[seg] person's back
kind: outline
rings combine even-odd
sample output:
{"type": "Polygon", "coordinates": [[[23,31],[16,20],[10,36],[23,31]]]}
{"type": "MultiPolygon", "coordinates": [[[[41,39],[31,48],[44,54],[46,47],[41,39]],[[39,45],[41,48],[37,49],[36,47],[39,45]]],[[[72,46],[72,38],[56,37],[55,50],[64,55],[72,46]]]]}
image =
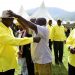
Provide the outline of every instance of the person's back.
{"type": "MultiPolygon", "coordinates": [[[[31,53],[32,59],[34,63],[35,71],[35,75],[38,73],[36,73],[37,69],[38,68],[39,68],[39,69],[41,72],[38,71],[39,75],[41,74],[43,75],[47,74],[46,73],[46,70],[49,74],[49,70],[50,70],[52,69],[50,69],[47,71],[45,68],[47,67],[43,68],[42,67],[46,66],[44,65],[51,66],[49,68],[52,66],[48,63],[51,63],[52,61],[51,55],[52,57],[51,52],[52,51],[50,51],[48,43],[49,41],[49,33],[48,29],[45,25],[45,22],[42,21],[45,19],[41,18],[39,18],[36,20],[36,24],[38,24],[37,27],[38,33],[36,34],[35,32],[34,36],[38,36],[42,38],[41,39],[39,43],[32,43],[31,46],[31,53]],[[43,69],[44,71],[45,72],[42,71],[43,69]],[[36,67],[38,66],[40,67],[36,67]],[[40,25],[41,25],[41,26],[40,27],[40,25]],[[39,64],[40,64],[41,65],[39,65],[39,64]],[[44,74],[44,73],[45,73],[45,74],[44,74]]],[[[50,72],[50,73],[51,75],[51,70],[50,72]]],[[[48,69],[48,67],[46,68],[48,69]]]]}
{"type": "Polygon", "coordinates": [[[39,43],[32,43],[31,46],[31,52],[34,63],[36,63],[43,64],[47,62],[47,63],[50,62],[51,58],[50,56],[52,55],[49,53],[52,53],[48,50],[50,50],[49,47],[48,43],[49,39],[49,35],[48,30],[46,27],[41,26],[37,26],[38,28],[38,34],[34,34],[34,36],[38,36],[42,38],[41,39],[39,43]],[[47,54],[46,55],[46,53],[47,53],[47,54]],[[48,57],[48,58],[47,59],[47,57],[48,57]],[[47,61],[46,62],[46,60],[47,60],[47,61]]]}

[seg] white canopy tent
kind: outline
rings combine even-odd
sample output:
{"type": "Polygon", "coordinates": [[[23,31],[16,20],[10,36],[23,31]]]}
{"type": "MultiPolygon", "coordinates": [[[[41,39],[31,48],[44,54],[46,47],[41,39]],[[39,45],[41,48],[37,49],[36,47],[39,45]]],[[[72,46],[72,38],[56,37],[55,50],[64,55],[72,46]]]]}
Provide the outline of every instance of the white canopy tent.
{"type": "Polygon", "coordinates": [[[56,21],[51,17],[46,8],[45,5],[44,1],[43,0],[42,4],[38,9],[38,10],[31,15],[30,18],[39,18],[43,17],[47,19],[48,22],[49,19],[52,20],[53,24],[56,24],[56,21]]]}
{"type": "MultiPolygon", "coordinates": [[[[22,5],[19,10],[18,15],[19,15],[28,20],[30,20],[30,17],[29,16],[24,9],[22,5]]],[[[17,20],[15,18],[14,23],[17,23],[17,20]]]]}
{"type": "Polygon", "coordinates": [[[28,15],[22,5],[18,13],[19,15],[28,20],[30,19],[29,15],[28,15]]]}
{"type": "MultiPolygon", "coordinates": [[[[23,6],[21,6],[18,13],[17,14],[28,20],[30,20],[30,17],[29,16],[24,9],[23,6]]],[[[15,18],[14,23],[17,23],[17,20],[15,18]]]]}

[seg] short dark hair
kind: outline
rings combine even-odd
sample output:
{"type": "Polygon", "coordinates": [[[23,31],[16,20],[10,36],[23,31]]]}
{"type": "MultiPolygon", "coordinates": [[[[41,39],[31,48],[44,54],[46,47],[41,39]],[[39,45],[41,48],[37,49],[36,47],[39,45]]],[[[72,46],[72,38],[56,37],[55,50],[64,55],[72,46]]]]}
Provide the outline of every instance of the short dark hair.
{"type": "Polygon", "coordinates": [[[57,21],[58,22],[62,22],[59,18],[57,21]]]}
{"type": "Polygon", "coordinates": [[[49,20],[48,23],[52,23],[52,20],[49,20]]]}
{"type": "Polygon", "coordinates": [[[52,22],[52,20],[49,20],[49,22],[52,22]]]}
{"type": "Polygon", "coordinates": [[[36,19],[37,18],[31,18],[30,21],[34,23],[35,23],[36,19]]]}
{"type": "Polygon", "coordinates": [[[36,20],[36,24],[41,25],[46,25],[46,19],[44,18],[37,18],[36,20]]]}

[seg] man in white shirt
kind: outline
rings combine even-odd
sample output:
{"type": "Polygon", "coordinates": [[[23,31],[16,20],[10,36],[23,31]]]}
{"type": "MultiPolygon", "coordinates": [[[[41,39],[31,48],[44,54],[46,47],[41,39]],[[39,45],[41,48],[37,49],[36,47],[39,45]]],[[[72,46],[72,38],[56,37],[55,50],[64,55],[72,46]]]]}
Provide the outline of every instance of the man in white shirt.
{"type": "Polygon", "coordinates": [[[32,23],[33,22],[28,21],[20,16],[18,15],[17,15],[11,11],[10,10],[8,14],[13,17],[17,18],[18,22],[21,23],[22,27],[25,27],[23,28],[27,27],[32,28],[30,29],[34,30],[35,34],[34,32],[34,36],[38,36],[42,38],[41,39],[39,43],[32,43],[31,48],[31,55],[34,63],[35,71],[35,75],[51,75],[51,68],[52,56],[51,58],[52,54],[51,56],[51,51],[50,51],[48,43],[49,39],[49,33],[47,28],[46,27],[46,19],[44,18],[39,18],[36,20],[36,24],[32,23]]]}

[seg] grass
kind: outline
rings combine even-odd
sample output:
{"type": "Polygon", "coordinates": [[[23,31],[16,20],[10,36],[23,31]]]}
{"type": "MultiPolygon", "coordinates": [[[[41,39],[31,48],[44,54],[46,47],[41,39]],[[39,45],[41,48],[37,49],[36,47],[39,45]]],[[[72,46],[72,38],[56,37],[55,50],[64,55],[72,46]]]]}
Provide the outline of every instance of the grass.
{"type": "MultiPolygon", "coordinates": [[[[68,75],[68,70],[67,72],[68,68],[68,50],[66,45],[65,44],[64,49],[63,62],[63,64],[61,65],[55,65],[54,60],[54,59],[53,57],[52,66],[52,75],[68,75]]],[[[54,52],[51,53],[53,53],[52,56],[54,57],[54,52]]]]}
{"type": "MultiPolygon", "coordinates": [[[[64,49],[63,62],[63,64],[61,65],[55,65],[54,58],[54,53],[52,49],[52,53],[53,59],[52,62],[52,75],[68,75],[68,71],[67,73],[68,67],[68,50],[65,44],[64,49]]],[[[16,71],[16,74],[14,75],[18,75],[20,72],[20,65],[19,67],[16,71]]]]}

